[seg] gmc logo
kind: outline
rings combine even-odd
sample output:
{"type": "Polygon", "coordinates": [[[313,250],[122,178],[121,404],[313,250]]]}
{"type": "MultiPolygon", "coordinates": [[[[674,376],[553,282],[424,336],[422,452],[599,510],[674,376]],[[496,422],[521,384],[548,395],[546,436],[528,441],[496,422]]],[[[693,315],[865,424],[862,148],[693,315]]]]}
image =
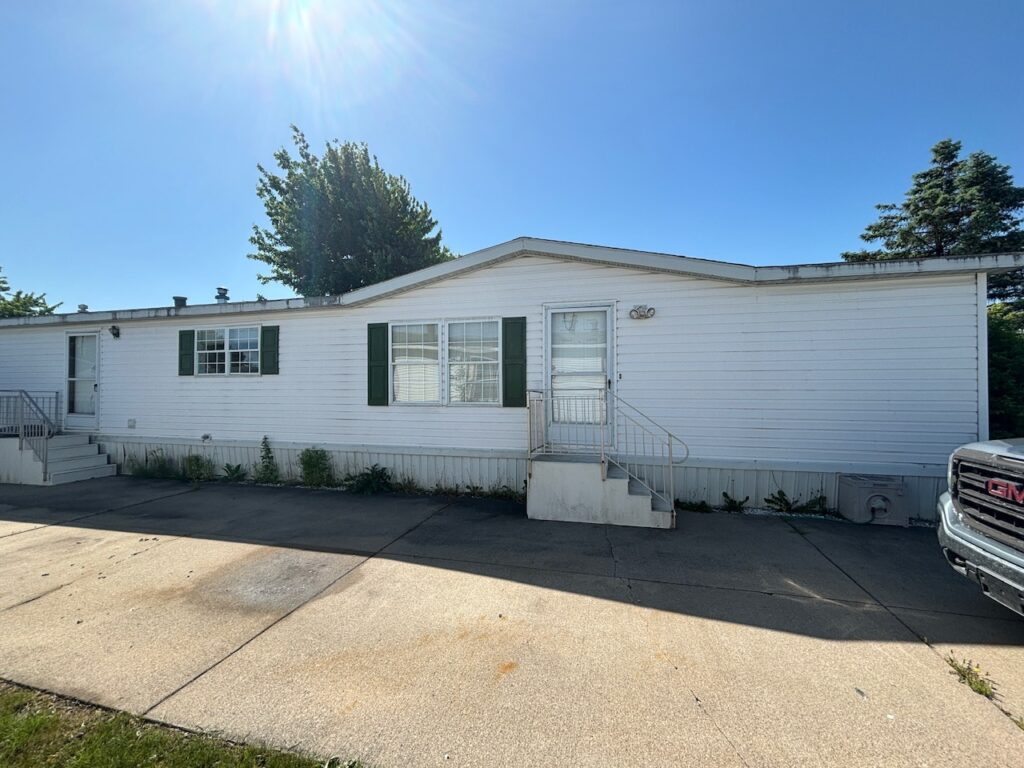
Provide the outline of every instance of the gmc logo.
{"type": "Polygon", "coordinates": [[[991,479],[987,481],[986,490],[988,494],[1005,500],[1014,502],[1018,504],[1024,504],[1024,485],[1001,479],[991,479]]]}

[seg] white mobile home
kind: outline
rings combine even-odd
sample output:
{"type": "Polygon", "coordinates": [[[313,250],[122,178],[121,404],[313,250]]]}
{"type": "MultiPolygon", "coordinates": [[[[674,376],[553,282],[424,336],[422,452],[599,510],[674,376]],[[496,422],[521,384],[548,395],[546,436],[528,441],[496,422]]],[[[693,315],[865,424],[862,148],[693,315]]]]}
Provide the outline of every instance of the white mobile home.
{"type": "Polygon", "coordinates": [[[0,481],[61,482],[115,470],[100,466],[108,455],[118,466],[158,449],[173,457],[202,452],[217,463],[254,465],[265,434],[285,472],[294,475],[297,453],[309,445],[328,449],[341,473],[377,463],[424,486],[523,487],[531,474],[530,515],[669,526],[674,516],[659,499],[705,500],[718,505],[723,491],[754,506],[777,489],[802,500],[823,494],[834,509],[845,489],[876,489],[906,517],[930,519],[952,448],[987,436],[986,273],[1024,266],[1020,253],[917,261],[754,267],[651,253],[523,238],[341,296],[80,313],[0,321],[0,429],[24,439],[0,441],[0,481]]]}

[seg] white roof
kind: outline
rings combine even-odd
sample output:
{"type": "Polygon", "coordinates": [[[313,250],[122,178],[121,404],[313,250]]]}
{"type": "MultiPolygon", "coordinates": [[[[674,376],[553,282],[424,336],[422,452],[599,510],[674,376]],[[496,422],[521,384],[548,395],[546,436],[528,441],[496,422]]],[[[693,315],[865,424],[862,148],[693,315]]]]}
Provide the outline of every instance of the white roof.
{"type": "Polygon", "coordinates": [[[840,262],[783,266],[755,266],[658,253],[525,237],[521,237],[452,260],[337,296],[195,305],[182,308],[167,307],[59,314],[44,316],[0,319],[0,327],[80,323],[117,322],[166,318],[229,315],[253,312],[309,310],[318,308],[355,306],[507,260],[527,255],[541,256],[636,269],[647,272],[661,272],[742,284],[761,285],[800,283],[814,283],[913,276],[1001,272],[1024,267],[1024,253],[989,254],[908,260],[892,260],[861,262],[840,262]]]}

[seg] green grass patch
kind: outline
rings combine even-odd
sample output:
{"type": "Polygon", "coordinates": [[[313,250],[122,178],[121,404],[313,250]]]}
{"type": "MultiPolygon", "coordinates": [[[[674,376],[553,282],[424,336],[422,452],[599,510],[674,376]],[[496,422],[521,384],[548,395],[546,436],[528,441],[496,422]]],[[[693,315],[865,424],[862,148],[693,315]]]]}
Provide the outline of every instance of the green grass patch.
{"type": "MultiPolygon", "coordinates": [[[[322,768],[324,761],[262,747],[240,745],[147,722],[126,714],[112,712],[0,682],[0,766],[7,768],[137,768],[142,765],[157,768],[322,768]]],[[[359,762],[340,762],[335,759],[325,764],[335,768],[359,768],[359,762]]]]}

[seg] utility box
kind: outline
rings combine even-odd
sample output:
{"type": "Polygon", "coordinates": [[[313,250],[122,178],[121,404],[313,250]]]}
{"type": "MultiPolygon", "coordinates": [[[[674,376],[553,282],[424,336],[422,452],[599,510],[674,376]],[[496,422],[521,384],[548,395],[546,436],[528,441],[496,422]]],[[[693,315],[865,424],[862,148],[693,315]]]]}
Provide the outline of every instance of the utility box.
{"type": "Polygon", "coordinates": [[[838,485],[838,510],[847,519],[857,523],[870,523],[905,526],[909,526],[909,505],[904,495],[904,483],[900,476],[845,474],[839,476],[838,485]]]}

